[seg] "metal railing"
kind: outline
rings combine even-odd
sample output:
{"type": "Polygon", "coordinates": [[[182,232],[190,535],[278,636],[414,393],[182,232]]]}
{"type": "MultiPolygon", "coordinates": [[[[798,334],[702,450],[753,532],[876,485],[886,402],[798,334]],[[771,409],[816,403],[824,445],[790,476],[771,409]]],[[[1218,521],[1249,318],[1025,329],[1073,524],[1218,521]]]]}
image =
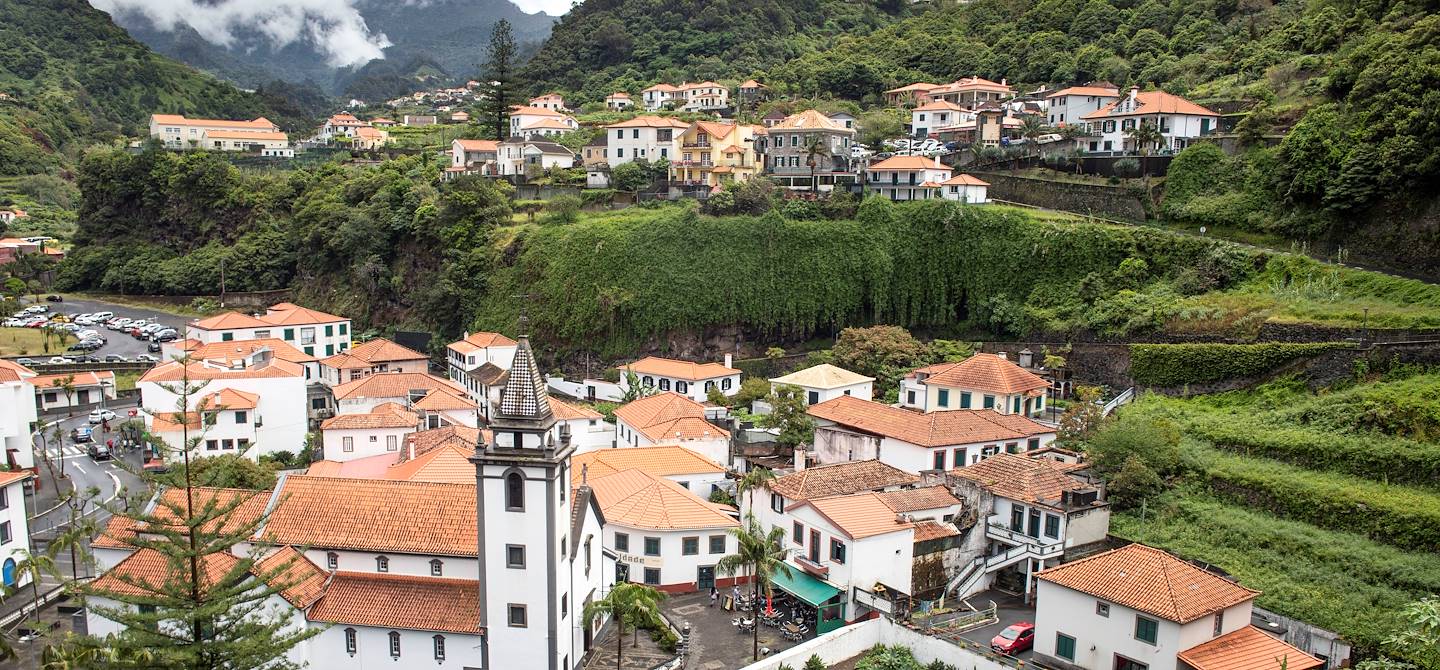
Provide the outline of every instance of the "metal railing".
{"type": "Polygon", "coordinates": [[[1135,398],[1135,387],[1130,387],[1105,404],[1102,410],[1102,416],[1107,416],[1124,404],[1130,403],[1135,398]]]}
{"type": "Polygon", "coordinates": [[[1026,546],[1034,548],[1038,558],[1047,558],[1064,553],[1063,540],[1058,539],[1048,542],[1038,537],[1031,536],[998,523],[988,523],[986,531],[987,537],[1017,545],[1026,546]]]}

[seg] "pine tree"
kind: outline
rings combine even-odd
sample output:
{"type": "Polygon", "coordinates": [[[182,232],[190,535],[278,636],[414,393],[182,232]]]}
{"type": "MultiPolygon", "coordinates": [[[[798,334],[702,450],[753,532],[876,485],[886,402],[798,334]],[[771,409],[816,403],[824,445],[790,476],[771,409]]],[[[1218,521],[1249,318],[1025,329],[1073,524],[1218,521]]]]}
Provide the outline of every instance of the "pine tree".
{"type": "Polygon", "coordinates": [[[153,507],[130,503],[111,512],[128,518],[145,531],[125,540],[137,549],[134,558],[159,566],[163,577],[151,578],[116,572],[90,584],[83,592],[86,598],[102,597],[122,604],[117,607],[89,601],[90,610],[123,626],[120,633],[103,638],[74,638],[66,642],[71,649],[55,649],[56,655],[94,651],[94,667],[123,667],[126,661],[107,662],[103,659],[150,658],[150,666],[191,670],[283,670],[298,667],[284,657],[291,648],[319,632],[294,622],[294,611],[269,607],[270,598],[294,585],[289,563],[262,571],[258,547],[237,556],[231,549],[248,542],[264,521],[264,514],[247,514],[239,508],[268,492],[227,490],[224,494],[198,487],[190,477],[190,453],[202,443],[206,426],[219,408],[194,402],[206,384],[189,380],[190,360],[181,358],[182,380],[176,385],[161,385],[177,397],[176,412],[155,412],[182,427],[181,445],[163,448],[178,452],[184,478],[168,490],[147,475],[157,493],[153,507]]]}
{"type": "Polygon", "coordinates": [[[487,61],[483,69],[488,95],[482,107],[486,123],[493,123],[494,139],[498,141],[504,141],[508,135],[508,114],[515,95],[514,86],[514,69],[517,49],[511,26],[507,20],[501,18],[493,27],[490,43],[487,50],[487,61]]]}

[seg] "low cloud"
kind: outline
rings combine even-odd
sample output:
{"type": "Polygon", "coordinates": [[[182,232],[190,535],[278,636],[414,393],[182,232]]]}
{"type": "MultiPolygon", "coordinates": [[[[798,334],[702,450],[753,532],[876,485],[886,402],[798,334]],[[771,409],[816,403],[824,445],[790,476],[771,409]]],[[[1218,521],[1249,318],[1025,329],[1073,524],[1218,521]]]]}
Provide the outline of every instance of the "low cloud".
{"type": "Polygon", "coordinates": [[[391,44],[384,34],[371,32],[352,0],[90,0],[91,4],[102,11],[138,13],[148,19],[157,29],[169,32],[180,26],[189,26],[209,42],[229,48],[238,44],[238,33],[258,32],[274,48],[279,49],[299,41],[308,43],[334,67],[357,66],[384,56],[383,49],[391,44]]]}

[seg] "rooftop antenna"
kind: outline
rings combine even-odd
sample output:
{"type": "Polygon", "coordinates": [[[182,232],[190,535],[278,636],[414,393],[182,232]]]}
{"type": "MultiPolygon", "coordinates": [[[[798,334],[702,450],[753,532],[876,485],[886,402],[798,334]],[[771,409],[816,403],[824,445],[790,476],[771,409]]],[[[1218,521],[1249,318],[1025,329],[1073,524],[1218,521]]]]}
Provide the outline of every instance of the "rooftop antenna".
{"type": "Polygon", "coordinates": [[[511,297],[520,300],[520,304],[517,329],[518,327],[517,337],[528,337],[528,330],[529,320],[527,312],[528,301],[531,299],[532,295],[527,293],[513,294],[511,297]]]}

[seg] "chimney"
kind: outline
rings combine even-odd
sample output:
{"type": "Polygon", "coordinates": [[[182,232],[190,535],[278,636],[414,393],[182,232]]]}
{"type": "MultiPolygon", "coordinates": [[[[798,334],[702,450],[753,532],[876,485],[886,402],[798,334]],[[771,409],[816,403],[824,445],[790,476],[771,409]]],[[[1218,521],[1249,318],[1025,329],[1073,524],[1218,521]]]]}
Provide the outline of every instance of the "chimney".
{"type": "Polygon", "coordinates": [[[794,470],[798,472],[805,469],[807,465],[807,452],[802,449],[795,449],[793,453],[793,462],[794,470]]]}
{"type": "Polygon", "coordinates": [[[1129,97],[1130,103],[1133,108],[1137,98],[1139,90],[1137,86],[1132,85],[1130,90],[1129,97]]]}
{"type": "Polygon", "coordinates": [[[1008,356],[1006,352],[1002,351],[1001,351],[996,354],[1000,359],[1004,360],[1008,360],[1008,356]]]}
{"type": "Polygon", "coordinates": [[[732,354],[726,353],[724,356],[724,367],[728,368],[732,368],[732,354]]]}
{"type": "Polygon", "coordinates": [[[1007,85],[1007,79],[1002,77],[1002,79],[1000,83],[1003,86],[1007,85]]]}

